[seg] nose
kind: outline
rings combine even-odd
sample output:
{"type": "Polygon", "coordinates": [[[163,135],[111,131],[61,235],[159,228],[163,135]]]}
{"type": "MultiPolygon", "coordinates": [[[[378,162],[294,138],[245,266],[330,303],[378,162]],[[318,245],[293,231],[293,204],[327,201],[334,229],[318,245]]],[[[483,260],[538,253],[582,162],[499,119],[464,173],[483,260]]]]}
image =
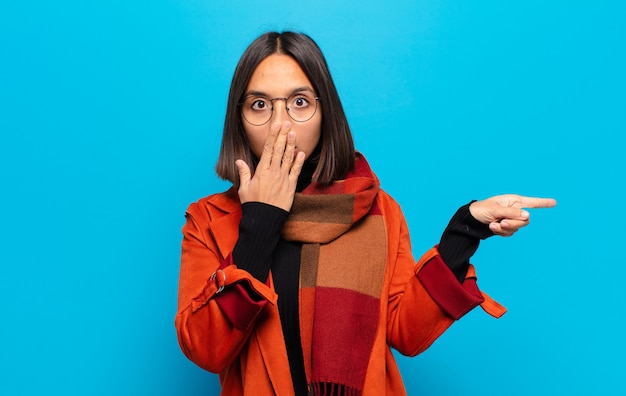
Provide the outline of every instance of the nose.
{"type": "Polygon", "coordinates": [[[272,100],[273,109],[272,114],[272,123],[277,122],[282,123],[290,118],[287,111],[287,98],[276,98],[272,100]]]}

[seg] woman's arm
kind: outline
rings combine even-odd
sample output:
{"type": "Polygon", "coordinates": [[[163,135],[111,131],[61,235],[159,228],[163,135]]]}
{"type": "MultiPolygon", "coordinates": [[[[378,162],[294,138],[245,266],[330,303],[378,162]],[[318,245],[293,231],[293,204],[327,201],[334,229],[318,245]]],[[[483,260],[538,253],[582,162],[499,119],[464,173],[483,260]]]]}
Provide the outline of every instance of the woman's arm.
{"type": "MultiPolygon", "coordinates": [[[[453,271],[442,258],[437,248],[432,249],[424,255],[416,265],[411,252],[410,239],[406,223],[398,206],[396,215],[386,216],[389,227],[390,250],[395,246],[395,259],[390,265],[393,270],[389,291],[388,337],[390,345],[407,355],[414,355],[423,351],[454,322],[479,304],[488,312],[495,317],[501,316],[506,310],[478,289],[474,269],[469,263],[463,282],[459,282],[453,271]]],[[[520,228],[528,224],[529,214],[522,207],[553,207],[556,203],[553,199],[533,198],[514,195],[505,195],[474,202],[468,208],[473,218],[483,224],[488,224],[490,230],[496,234],[506,236],[511,235],[520,228]]]]}
{"type": "Polygon", "coordinates": [[[213,372],[221,372],[236,357],[251,333],[259,314],[267,304],[275,304],[277,296],[269,286],[250,275],[247,271],[237,268],[230,254],[223,258],[220,253],[216,243],[204,229],[208,229],[208,224],[200,224],[196,218],[201,218],[194,204],[189,209],[186,223],[183,228],[183,235],[179,289],[179,306],[175,323],[181,348],[187,357],[201,367],[213,372]]]}

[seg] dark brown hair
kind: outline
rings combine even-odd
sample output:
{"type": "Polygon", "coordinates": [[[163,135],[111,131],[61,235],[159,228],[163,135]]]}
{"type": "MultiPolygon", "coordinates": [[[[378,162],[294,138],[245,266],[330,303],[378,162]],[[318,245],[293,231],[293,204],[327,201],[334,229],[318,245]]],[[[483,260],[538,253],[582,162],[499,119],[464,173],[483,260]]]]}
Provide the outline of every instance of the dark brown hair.
{"type": "Polygon", "coordinates": [[[309,158],[308,161],[317,161],[317,166],[313,176],[313,181],[326,184],[345,178],[346,174],[354,168],[355,152],[352,136],[342,105],[325,59],[318,45],[308,35],[291,32],[268,32],[255,39],[244,52],[235,70],[231,84],[227,106],[221,148],[216,168],[218,176],[237,185],[240,181],[235,161],[242,158],[254,170],[258,162],[251,150],[246,136],[238,103],[242,100],[252,75],[259,63],[272,54],[283,54],[292,57],[300,66],[310,81],[316,93],[320,98],[320,105],[322,109],[321,137],[316,152],[319,158],[309,158]]]}

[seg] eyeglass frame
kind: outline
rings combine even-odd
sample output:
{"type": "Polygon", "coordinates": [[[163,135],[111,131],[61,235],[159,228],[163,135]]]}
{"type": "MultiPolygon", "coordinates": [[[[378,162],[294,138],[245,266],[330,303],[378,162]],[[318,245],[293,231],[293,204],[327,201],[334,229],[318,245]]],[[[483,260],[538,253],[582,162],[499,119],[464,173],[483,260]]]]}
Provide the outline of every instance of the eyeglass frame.
{"type": "MultiPolygon", "coordinates": [[[[264,122],[260,124],[256,124],[251,122],[247,119],[243,113],[243,110],[241,110],[241,115],[244,120],[250,124],[254,126],[261,126],[267,124],[272,119],[274,108],[274,100],[285,100],[285,105],[286,111],[289,116],[293,121],[301,123],[307,122],[313,118],[317,111],[318,103],[321,99],[321,97],[317,96],[313,98],[315,101],[315,109],[311,116],[305,120],[296,120],[291,114],[289,110],[288,104],[288,100],[292,97],[297,96],[300,92],[296,92],[287,97],[278,97],[266,99],[271,102],[270,114],[269,118],[264,122]]],[[[247,95],[244,98],[244,102],[237,102],[238,107],[242,108],[247,98],[256,95],[247,95]]]]}

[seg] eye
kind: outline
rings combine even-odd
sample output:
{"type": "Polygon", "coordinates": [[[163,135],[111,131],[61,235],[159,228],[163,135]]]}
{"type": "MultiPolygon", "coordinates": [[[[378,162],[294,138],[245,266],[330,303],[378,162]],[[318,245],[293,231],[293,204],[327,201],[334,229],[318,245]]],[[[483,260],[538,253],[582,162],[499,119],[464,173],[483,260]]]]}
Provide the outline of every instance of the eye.
{"type": "Polygon", "coordinates": [[[266,110],[270,107],[267,102],[263,99],[250,99],[249,106],[252,110],[258,111],[262,111],[266,110]]]}
{"type": "Polygon", "coordinates": [[[311,101],[308,97],[301,95],[300,95],[293,98],[291,107],[296,108],[305,108],[309,106],[311,101]]]}

